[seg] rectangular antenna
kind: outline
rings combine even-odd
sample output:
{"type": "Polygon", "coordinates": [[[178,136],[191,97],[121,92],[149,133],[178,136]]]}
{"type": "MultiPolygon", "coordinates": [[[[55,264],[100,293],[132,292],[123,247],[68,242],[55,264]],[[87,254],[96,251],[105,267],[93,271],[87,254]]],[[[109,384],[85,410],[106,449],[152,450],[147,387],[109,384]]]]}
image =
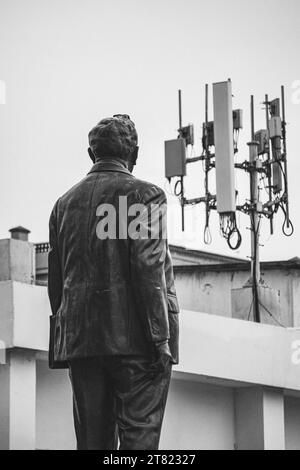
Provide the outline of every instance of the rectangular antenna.
{"type": "Polygon", "coordinates": [[[230,79],[226,82],[215,83],[213,86],[214,124],[215,155],[216,175],[217,203],[217,209],[220,214],[224,214],[236,211],[236,197],[235,188],[234,165],[233,119],[232,100],[232,85],[230,79]]]}
{"type": "Polygon", "coordinates": [[[272,173],[272,188],[275,195],[281,192],[283,188],[282,181],[282,176],[281,163],[276,161],[280,160],[282,152],[282,145],[281,141],[282,137],[282,122],[280,114],[280,99],[278,98],[270,102],[270,113],[271,117],[269,121],[269,128],[271,143],[272,154],[273,158],[272,173]]]}
{"type": "Polygon", "coordinates": [[[165,141],[165,174],[166,178],[181,177],[186,175],[186,146],[183,138],[173,139],[174,140],[165,141]]]}

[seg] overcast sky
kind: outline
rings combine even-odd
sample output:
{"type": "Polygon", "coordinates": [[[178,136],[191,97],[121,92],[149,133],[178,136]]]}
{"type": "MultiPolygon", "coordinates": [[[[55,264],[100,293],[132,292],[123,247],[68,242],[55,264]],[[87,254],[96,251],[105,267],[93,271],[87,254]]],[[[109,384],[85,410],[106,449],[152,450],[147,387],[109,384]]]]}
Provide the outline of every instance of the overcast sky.
{"type": "MultiPolygon", "coordinates": [[[[11,226],[23,225],[31,230],[31,240],[35,242],[48,240],[48,216],[56,199],[85,175],[91,166],[87,153],[87,133],[101,118],[118,113],[128,113],[135,122],[139,133],[140,155],[136,175],[165,187],[164,172],[164,139],[176,138],[178,122],[177,89],[183,89],[183,123],[194,122],[196,137],[195,154],[201,152],[200,131],[204,115],[204,84],[232,78],[235,107],[245,109],[245,126],[240,141],[240,161],[248,157],[247,143],[250,139],[249,118],[249,102],[251,92],[256,96],[256,128],[264,127],[264,114],[261,103],[267,91],[272,99],[280,95],[280,84],[286,85],[291,213],[296,231],[292,240],[281,236],[282,214],[276,217],[276,236],[269,239],[266,221],[262,235],[262,259],[284,259],[300,255],[300,212],[297,204],[300,196],[300,155],[299,151],[300,121],[300,65],[299,55],[300,35],[300,0],[209,0],[108,0],[0,0],[0,78],[6,85],[6,104],[0,105],[0,148],[1,162],[0,185],[0,236],[5,239],[11,226]]],[[[181,235],[178,202],[169,197],[171,219],[169,231],[171,242],[196,248],[232,254],[219,234],[217,213],[211,214],[213,242],[208,248],[203,243],[203,206],[188,209],[187,234],[181,235]]],[[[197,163],[189,168],[186,180],[187,196],[203,196],[203,174],[201,164],[197,163]]],[[[247,256],[250,249],[247,216],[240,216],[243,243],[238,255],[247,256]]],[[[238,173],[237,182],[241,203],[247,195],[247,177],[238,173]]],[[[209,113],[212,119],[212,102],[209,113]]]]}

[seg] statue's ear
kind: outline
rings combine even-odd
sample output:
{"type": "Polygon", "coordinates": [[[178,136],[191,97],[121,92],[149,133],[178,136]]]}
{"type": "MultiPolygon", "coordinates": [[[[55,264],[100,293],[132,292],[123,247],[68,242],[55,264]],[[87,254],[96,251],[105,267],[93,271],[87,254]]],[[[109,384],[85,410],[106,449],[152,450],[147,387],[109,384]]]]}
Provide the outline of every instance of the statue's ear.
{"type": "Polygon", "coordinates": [[[91,148],[89,146],[88,151],[89,157],[90,157],[93,163],[95,163],[95,157],[91,148]]]}
{"type": "Polygon", "coordinates": [[[130,172],[132,172],[137,160],[138,156],[139,147],[137,146],[136,146],[129,159],[128,164],[128,168],[130,172]]]}

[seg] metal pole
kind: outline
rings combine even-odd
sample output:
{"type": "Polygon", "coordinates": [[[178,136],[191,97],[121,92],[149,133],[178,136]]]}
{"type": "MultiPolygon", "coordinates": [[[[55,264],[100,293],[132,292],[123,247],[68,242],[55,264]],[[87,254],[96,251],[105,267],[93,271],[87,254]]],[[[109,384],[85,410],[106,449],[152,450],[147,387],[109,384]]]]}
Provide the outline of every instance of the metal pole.
{"type": "MultiPolygon", "coordinates": [[[[259,284],[260,279],[259,258],[259,216],[256,208],[259,201],[258,178],[257,172],[254,168],[250,174],[251,205],[253,208],[253,215],[252,222],[253,220],[252,233],[252,277],[253,275],[259,284]]],[[[258,143],[254,142],[249,143],[250,151],[249,155],[250,157],[250,161],[254,166],[258,156],[258,143]]]]}
{"type": "Polygon", "coordinates": [[[252,142],[249,143],[249,159],[252,166],[250,173],[250,197],[252,210],[250,214],[251,222],[251,273],[253,297],[254,317],[254,321],[258,323],[260,322],[260,314],[259,301],[258,288],[260,281],[259,245],[259,216],[257,210],[257,204],[259,200],[258,175],[255,166],[258,156],[258,143],[254,141],[255,132],[254,115],[254,97],[252,94],[251,99],[251,128],[252,142]]]}
{"type": "Polygon", "coordinates": [[[209,92],[208,84],[206,84],[205,89],[205,185],[206,207],[206,214],[205,231],[205,235],[209,228],[209,218],[210,214],[209,209],[209,176],[210,160],[209,156],[208,139],[208,90],[209,92]]]}
{"type": "Polygon", "coordinates": [[[185,177],[181,176],[181,207],[182,225],[182,230],[184,233],[185,229],[185,216],[184,211],[185,207],[184,196],[184,178],[185,177]]]}
{"type": "MultiPolygon", "coordinates": [[[[269,123],[269,98],[267,94],[265,96],[266,116],[266,127],[268,134],[268,149],[267,153],[268,157],[268,161],[270,161],[271,152],[270,149],[270,144],[269,123]]],[[[268,186],[269,202],[273,201],[272,200],[272,170],[270,165],[268,172],[269,170],[268,179],[268,186]]],[[[272,236],[274,232],[273,213],[270,218],[270,232],[272,236]]]]}
{"type": "Polygon", "coordinates": [[[182,105],[181,90],[178,90],[178,96],[179,112],[179,131],[181,135],[182,123],[182,105]]]}
{"type": "Polygon", "coordinates": [[[286,199],[285,203],[286,207],[286,225],[288,229],[290,227],[289,206],[288,182],[287,165],[287,152],[286,131],[286,126],[285,105],[285,91],[284,86],[281,87],[282,107],[282,133],[283,141],[284,163],[284,177],[285,191],[286,199]]]}
{"type": "Polygon", "coordinates": [[[206,84],[205,87],[205,122],[207,126],[208,123],[208,84],[206,84]]]}
{"type": "Polygon", "coordinates": [[[254,114],[254,97],[255,96],[251,95],[251,141],[254,142],[255,135],[255,131],[254,114]]]}
{"type": "MultiPolygon", "coordinates": [[[[181,207],[182,227],[182,231],[186,230],[185,229],[185,225],[184,208],[184,178],[182,175],[180,179],[181,183],[181,207]]],[[[182,99],[181,90],[178,90],[178,94],[179,114],[179,134],[181,138],[182,136],[182,99]]]]}

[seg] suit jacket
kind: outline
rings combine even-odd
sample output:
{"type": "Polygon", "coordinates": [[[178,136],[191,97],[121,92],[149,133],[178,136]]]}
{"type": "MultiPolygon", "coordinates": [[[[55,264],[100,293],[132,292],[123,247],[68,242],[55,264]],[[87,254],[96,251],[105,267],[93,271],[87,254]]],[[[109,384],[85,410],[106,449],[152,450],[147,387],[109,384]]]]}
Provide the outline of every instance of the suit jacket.
{"type": "Polygon", "coordinates": [[[124,220],[120,215],[119,200],[126,201],[128,208],[135,204],[141,204],[148,209],[153,204],[160,208],[166,205],[166,196],[159,187],[136,178],[117,161],[96,163],[86,177],[73,187],[56,202],[49,220],[50,242],[48,291],[52,312],[49,356],[51,368],[63,366],[71,359],[107,355],[115,355],[152,354],[155,343],[168,340],[174,364],[178,363],[178,318],[179,308],[175,291],[173,269],[167,239],[160,234],[154,238],[131,238],[124,235],[133,219],[129,217],[124,230],[124,220]],[[113,232],[116,225],[116,233],[110,233],[109,238],[103,238],[101,228],[106,228],[105,219],[109,214],[116,223],[109,228],[113,232]]]}

